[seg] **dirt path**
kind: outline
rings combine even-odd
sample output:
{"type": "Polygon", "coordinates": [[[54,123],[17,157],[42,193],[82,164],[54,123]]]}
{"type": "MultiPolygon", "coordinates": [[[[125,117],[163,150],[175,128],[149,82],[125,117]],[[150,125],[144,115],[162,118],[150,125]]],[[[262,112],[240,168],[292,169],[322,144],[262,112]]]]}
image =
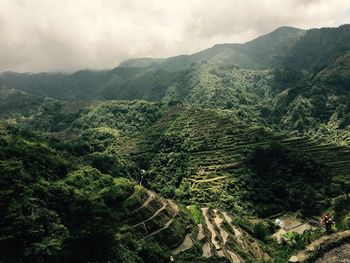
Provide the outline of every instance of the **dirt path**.
{"type": "Polygon", "coordinates": [[[166,209],[166,208],[168,204],[162,199],[163,205],[162,207],[155,212],[152,216],[147,219],[132,226],[134,228],[140,226],[140,225],[145,223],[153,219],[161,212],[166,209]]]}
{"type": "Polygon", "coordinates": [[[154,192],[148,190],[147,193],[148,191],[149,196],[147,200],[145,201],[141,207],[139,207],[131,212],[132,213],[134,213],[138,211],[143,208],[144,208],[149,205],[149,204],[156,196],[154,192]]]}
{"type": "Polygon", "coordinates": [[[189,181],[191,181],[197,183],[203,183],[215,181],[220,180],[222,180],[228,177],[229,176],[218,176],[218,177],[206,179],[190,179],[189,177],[189,181]]]}
{"type": "Polygon", "coordinates": [[[173,250],[173,254],[176,255],[180,253],[188,250],[192,248],[194,244],[194,243],[191,236],[192,234],[190,233],[186,235],[183,241],[178,247],[173,250]]]}
{"type": "Polygon", "coordinates": [[[166,229],[171,225],[175,218],[178,214],[179,212],[179,208],[177,204],[173,201],[172,200],[168,200],[167,199],[168,203],[175,212],[172,218],[166,222],[166,223],[163,228],[161,228],[149,234],[144,238],[147,238],[153,236],[166,229]]]}

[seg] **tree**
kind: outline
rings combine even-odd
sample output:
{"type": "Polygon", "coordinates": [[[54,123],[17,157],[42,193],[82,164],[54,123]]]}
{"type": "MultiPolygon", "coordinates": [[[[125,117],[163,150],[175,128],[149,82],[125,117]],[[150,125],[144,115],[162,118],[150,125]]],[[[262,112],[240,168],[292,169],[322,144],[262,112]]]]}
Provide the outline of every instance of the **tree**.
{"type": "Polygon", "coordinates": [[[262,241],[266,241],[266,236],[267,238],[268,232],[267,227],[262,223],[260,222],[258,223],[253,226],[253,230],[254,236],[262,241]]]}

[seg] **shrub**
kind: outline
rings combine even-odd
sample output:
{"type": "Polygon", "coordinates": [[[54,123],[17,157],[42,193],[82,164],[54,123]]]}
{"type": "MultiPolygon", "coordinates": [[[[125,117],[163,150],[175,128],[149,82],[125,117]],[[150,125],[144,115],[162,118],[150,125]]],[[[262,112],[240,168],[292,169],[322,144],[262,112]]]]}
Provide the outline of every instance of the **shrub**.
{"type": "Polygon", "coordinates": [[[266,240],[268,233],[267,227],[262,223],[260,222],[258,223],[253,226],[253,233],[255,237],[262,241],[266,241],[266,240]]]}

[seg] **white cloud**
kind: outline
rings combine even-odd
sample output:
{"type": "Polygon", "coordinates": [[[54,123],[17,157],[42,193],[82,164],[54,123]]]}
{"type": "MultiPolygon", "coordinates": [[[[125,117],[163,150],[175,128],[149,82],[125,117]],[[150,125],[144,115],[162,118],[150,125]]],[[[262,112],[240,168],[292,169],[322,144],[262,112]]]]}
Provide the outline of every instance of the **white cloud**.
{"type": "Polygon", "coordinates": [[[161,57],[194,52],[209,47],[215,43],[230,42],[243,42],[274,29],[279,26],[286,25],[304,28],[332,26],[350,22],[350,2],[345,0],[227,0],[82,0],[0,0],[0,71],[8,70],[21,71],[69,71],[85,68],[111,68],[127,58],[148,56],[161,57]]]}

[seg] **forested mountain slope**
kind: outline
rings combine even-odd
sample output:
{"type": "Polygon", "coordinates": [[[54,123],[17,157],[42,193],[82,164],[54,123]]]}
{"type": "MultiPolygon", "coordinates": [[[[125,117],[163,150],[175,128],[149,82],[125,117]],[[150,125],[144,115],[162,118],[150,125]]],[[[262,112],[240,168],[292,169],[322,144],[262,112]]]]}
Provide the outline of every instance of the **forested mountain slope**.
{"type": "MultiPolygon", "coordinates": [[[[129,160],[123,157],[117,152],[126,133],[120,133],[107,124],[98,128],[86,127],[80,129],[81,135],[59,137],[57,132],[49,132],[45,137],[29,130],[10,125],[0,122],[0,139],[1,209],[0,220],[1,252],[0,259],[4,261],[65,262],[79,261],[118,262],[166,262],[172,254],[179,260],[201,260],[223,258],[231,262],[269,258],[268,254],[261,249],[259,242],[252,236],[254,231],[241,229],[232,214],[218,209],[204,208],[195,216],[184,206],[177,203],[173,200],[164,198],[138,184],[134,179],[139,179],[143,172],[129,160]],[[241,233],[241,237],[235,237],[233,229],[241,233]],[[219,229],[221,234],[217,234],[214,229],[219,229]],[[218,235],[218,240],[212,235],[218,235]]],[[[69,134],[66,128],[60,131],[69,134]]],[[[123,106],[121,102],[119,109],[123,106]]]]}
{"type": "Polygon", "coordinates": [[[100,71],[80,71],[73,74],[42,73],[36,74],[3,73],[0,77],[2,93],[12,89],[24,91],[31,95],[69,100],[99,100],[112,99],[160,101],[167,103],[176,103],[181,102],[213,108],[224,108],[236,111],[242,110],[255,118],[261,118],[291,131],[310,132],[321,129],[325,131],[324,125],[338,125],[341,130],[338,135],[331,135],[332,138],[341,137],[338,141],[347,143],[348,140],[342,130],[348,126],[347,121],[349,112],[347,107],[349,96],[347,89],[349,85],[348,75],[350,26],[345,25],[337,28],[314,29],[305,31],[288,27],[279,28],[269,34],[243,44],[227,44],[219,45],[189,56],[182,56],[160,60],[144,59],[126,62],[112,70],[100,71]],[[242,56],[250,58],[241,63],[242,56]],[[172,69],[170,64],[178,65],[172,69]],[[183,59],[191,62],[182,63],[183,59]],[[232,51],[236,54],[231,56],[232,51]]]}
{"type": "MultiPolygon", "coordinates": [[[[41,197],[39,209],[49,209],[64,232],[44,232],[39,239],[32,240],[25,237],[15,236],[13,240],[24,240],[27,245],[17,244],[21,251],[16,257],[21,258],[26,254],[35,259],[59,258],[63,261],[76,260],[103,260],[119,258],[123,262],[166,262],[171,254],[177,259],[199,259],[225,257],[231,262],[256,261],[263,258],[268,259],[279,251],[272,244],[264,248],[260,242],[265,239],[255,229],[255,216],[265,217],[281,212],[300,211],[305,215],[316,215],[331,205],[331,198],[343,195],[349,185],[348,174],[350,162],[350,148],[327,144],[320,144],[307,137],[295,137],[262,127],[230,110],[203,109],[191,106],[168,106],[140,101],[118,101],[79,103],[46,100],[38,107],[34,105],[30,117],[19,112],[11,119],[17,121],[16,126],[1,125],[3,176],[7,176],[2,189],[11,189],[17,185],[11,183],[15,173],[19,184],[25,179],[28,191],[18,197],[20,203],[41,197]],[[96,246],[95,242],[107,239],[111,241],[99,244],[96,254],[77,252],[88,246],[96,246]],[[85,237],[85,228],[92,229],[101,224],[105,225],[102,229],[85,237]],[[11,172],[11,167],[18,159],[24,173],[11,172]],[[41,192],[30,191],[41,183],[45,183],[45,199],[41,192]],[[66,197],[61,197],[60,191],[73,191],[78,196],[66,197]],[[81,213],[91,215],[83,222],[70,221],[81,217],[81,213]],[[160,194],[163,198],[139,186],[136,181],[160,194]],[[43,169],[38,166],[50,163],[51,168],[61,171],[43,169]],[[64,201],[75,207],[60,208],[64,201]],[[76,211],[83,201],[90,205],[76,211]],[[149,239],[142,240],[148,235],[156,239],[150,243],[149,239]],[[110,239],[117,232],[121,239],[110,239]],[[177,200],[181,205],[163,197],[177,200]],[[190,205],[190,213],[183,205],[190,205]],[[42,176],[37,170],[45,171],[42,176]]],[[[20,223],[31,222],[32,227],[54,221],[43,219],[37,224],[32,215],[26,215],[20,223]]],[[[4,259],[14,257],[14,252],[8,248],[3,254],[4,259]]],[[[4,208],[4,216],[10,216],[13,204],[8,202],[9,207],[4,208]]],[[[3,247],[9,247],[12,239],[4,238],[3,247]]],[[[8,230],[15,228],[10,221],[4,221],[8,230]]],[[[8,198],[15,199],[9,191],[8,198]]],[[[29,228],[22,231],[33,231],[29,228]]]]}
{"type": "Polygon", "coordinates": [[[349,212],[350,130],[350,25],[340,27],[306,30],[284,27],[244,44],[221,44],[195,54],[161,59],[136,59],[125,62],[111,70],[97,71],[83,70],[72,74],[52,73],[37,74],[5,72],[0,77],[0,262],[168,262],[171,255],[178,261],[196,261],[225,260],[229,262],[285,262],[290,255],[323,234],[317,222],[321,213],[333,212],[339,229],[350,228],[349,212]],[[287,226],[281,229],[274,221],[286,217],[287,226]],[[279,243],[273,239],[277,237],[285,242],[279,243]],[[300,228],[296,234],[290,231],[300,228]]]}
{"type": "Polygon", "coordinates": [[[350,56],[348,51],[318,72],[306,77],[294,84],[288,89],[277,96],[274,107],[271,113],[271,121],[279,127],[288,131],[297,131],[303,134],[308,134],[322,141],[328,142],[332,141],[342,145],[349,145],[350,141],[349,129],[350,121],[350,80],[349,76],[350,72],[350,56]]]}
{"type": "Polygon", "coordinates": [[[127,147],[132,159],[147,172],[142,180],[148,186],[166,196],[175,197],[183,202],[218,203],[225,207],[242,212],[247,211],[251,208],[259,214],[265,216],[296,209],[306,209],[305,213],[319,210],[329,205],[327,197],[336,196],[343,193],[344,189],[339,185],[339,181],[346,181],[350,167],[350,152],[348,147],[339,147],[333,144],[320,144],[308,137],[297,137],[272,131],[261,126],[253,126],[249,120],[243,122],[240,117],[229,111],[223,111],[203,110],[199,108],[189,108],[175,107],[168,112],[147,130],[129,142],[135,147],[127,147]],[[307,203],[298,199],[300,189],[302,183],[304,191],[301,200],[308,199],[307,203]],[[263,188],[260,184],[264,181],[268,183],[263,188]],[[259,181],[259,176],[264,176],[263,181],[259,181]],[[307,184],[308,191],[304,192],[307,184]]]}

